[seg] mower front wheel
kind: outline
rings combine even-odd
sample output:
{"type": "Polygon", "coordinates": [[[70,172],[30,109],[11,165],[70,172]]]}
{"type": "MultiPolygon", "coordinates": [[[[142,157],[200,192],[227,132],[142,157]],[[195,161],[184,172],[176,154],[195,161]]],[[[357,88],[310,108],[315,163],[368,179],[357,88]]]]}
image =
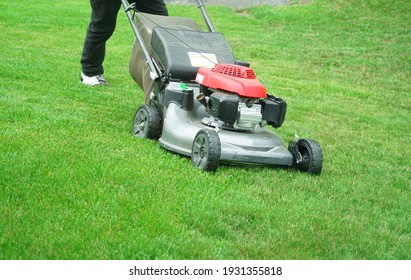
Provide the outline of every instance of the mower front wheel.
{"type": "Polygon", "coordinates": [[[221,143],[218,135],[215,131],[206,129],[201,129],[197,134],[193,142],[191,158],[193,165],[201,170],[206,171],[215,171],[218,167],[221,154],[221,143]]]}
{"type": "Polygon", "coordinates": [[[294,163],[295,167],[300,171],[309,173],[315,175],[320,175],[322,170],[323,162],[323,156],[321,148],[318,142],[312,139],[301,139],[295,143],[297,150],[299,154],[294,163]]]}
{"type": "Polygon", "coordinates": [[[140,106],[136,112],[134,117],[132,129],[132,136],[139,138],[146,138],[155,140],[159,138],[161,133],[160,129],[161,125],[161,119],[158,111],[155,106],[149,105],[143,104],[145,105],[140,106]]]}

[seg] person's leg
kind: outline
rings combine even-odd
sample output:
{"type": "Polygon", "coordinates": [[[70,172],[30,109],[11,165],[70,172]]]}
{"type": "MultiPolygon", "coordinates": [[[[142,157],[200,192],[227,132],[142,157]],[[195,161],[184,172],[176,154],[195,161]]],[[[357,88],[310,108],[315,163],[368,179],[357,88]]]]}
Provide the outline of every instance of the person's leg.
{"type": "Polygon", "coordinates": [[[136,6],[137,10],[144,13],[148,13],[151,14],[168,16],[168,11],[165,4],[162,0],[135,0],[136,6]]]}
{"type": "Polygon", "coordinates": [[[87,31],[84,45],[81,59],[82,71],[86,76],[102,75],[104,72],[103,63],[105,55],[105,49],[106,41],[110,38],[114,31],[116,24],[117,15],[120,7],[120,0],[90,0],[92,11],[91,20],[87,31]]]}

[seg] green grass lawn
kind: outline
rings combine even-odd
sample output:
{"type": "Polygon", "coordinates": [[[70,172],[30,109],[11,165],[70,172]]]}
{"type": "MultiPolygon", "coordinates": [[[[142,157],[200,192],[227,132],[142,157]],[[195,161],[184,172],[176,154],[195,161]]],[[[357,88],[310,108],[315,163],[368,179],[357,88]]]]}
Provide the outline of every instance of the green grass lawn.
{"type": "MultiPolygon", "coordinates": [[[[259,7],[237,11],[222,7],[207,7],[216,29],[224,33],[238,59],[248,60],[268,90],[288,101],[286,123],[277,131],[287,142],[295,135],[318,140],[323,149],[324,165],[322,176],[313,176],[290,169],[259,167],[221,166],[215,174],[203,173],[193,167],[189,159],[163,150],[155,141],[134,139],[130,132],[134,112],[143,102],[143,94],[128,73],[128,62],[134,36],[125,15],[120,11],[117,29],[108,44],[105,65],[109,87],[92,88],[81,85],[79,79],[82,46],[90,15],[89,2],[77,0],[55,1],[23,1],[1,0],[0,9],[0,259],[411,259],[411,253],[411,15],[408,0],[316,1],[282,7],[259,7]]],[[[169,6],[170,14],[201,19],[198,9],[193,6],[169,6]]]]}

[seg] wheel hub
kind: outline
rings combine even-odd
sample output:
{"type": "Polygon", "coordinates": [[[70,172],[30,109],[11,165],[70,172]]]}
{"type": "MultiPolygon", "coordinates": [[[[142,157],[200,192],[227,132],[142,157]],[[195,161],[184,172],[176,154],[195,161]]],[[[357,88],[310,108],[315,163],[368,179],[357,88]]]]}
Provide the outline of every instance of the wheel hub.
{"type": "Polygon", "coordinates": [[[206,153],[205,154],[205,150],[204,147],[201,147],[199,153],[200,157],[203,158],[204,158],[206,153]]]}
{"type": "Polygon", "coordinates": [[[300,164],[302,167],[307,168],[309,167],[309,155],[305,153],[305,154],[302,155],[302,160],[300,164]]]}
{"type": "Polygon", "coordinates": [[[143,121],[142,120],[139,126],[140,130],[143,131],[144,131],[145,126],[145,122],[143,121]]]}

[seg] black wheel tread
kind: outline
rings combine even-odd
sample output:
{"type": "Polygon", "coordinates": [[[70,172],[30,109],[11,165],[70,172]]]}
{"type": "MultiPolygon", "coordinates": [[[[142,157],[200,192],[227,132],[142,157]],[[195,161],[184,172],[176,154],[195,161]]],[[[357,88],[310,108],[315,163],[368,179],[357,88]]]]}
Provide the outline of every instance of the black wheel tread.
{"type": "Polygon", "coordinates": [[[322,150],[319,144],[316,140],[310,139],[301,139],[297,142],[297,146],[300,152],[304,157],[303,153],[308,153],[308,165],[304,166],[298,165],[297,166],[300,170],[314,175],[320,175],[322,170],[323,164],[323,155],[322,150]]]}
{"type": "MultiPolygon", "coordinates": [[[[198,132],[193,142],[194,143],[196,143],[197,138],[202,134],[205,136],[208,142],[208,147],[209,147],[207,160],[204,166],[196,166],[199,168],[204,171],[212,171],[210,172],[217,170],[218,167],[221,154],[221,143],[218,135],[215,131],[206,129],[203,129],[198,132]]],[[[193,151],[192,152],[192,160],[193,164],[195,164],[194,160],[193,151]]],[[[194,151],[194,146],[193,149],[194,151]]]]}
{"type": "Polygon", "coordinates": [[[145,124],[147,127],[147,131],[144,133],[143,138],[146,138],[156,140],[161,136],[161,120],[160,115],[156,107],[155,107],[151,105],[144,104],[139,107],[139,108],[136,112],[135,116],[134,117],[132,131],[134,131],[134,127],[136,118],[138,114],[139,114],[144,110],[147,114],[147,123],[145,124]]]}

